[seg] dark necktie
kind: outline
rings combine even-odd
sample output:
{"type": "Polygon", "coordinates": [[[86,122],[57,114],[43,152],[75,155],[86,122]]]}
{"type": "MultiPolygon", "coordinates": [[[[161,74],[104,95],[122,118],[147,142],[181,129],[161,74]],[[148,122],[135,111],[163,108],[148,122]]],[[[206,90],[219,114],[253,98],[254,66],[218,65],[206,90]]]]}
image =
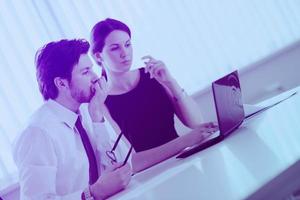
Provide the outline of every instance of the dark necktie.
{"type": "Polygon", "coordinates": [[[82,142],[84,146],[86,153],[88,157],[89,163],[89,183],[90,185],[95,183],[96,182],[98,178],[98,174],[96,158],[91,144],[88,136],[87,133],[83,127],[79,117],[78,118],[75,124],[75,125],[81,137],[82,142]]]}

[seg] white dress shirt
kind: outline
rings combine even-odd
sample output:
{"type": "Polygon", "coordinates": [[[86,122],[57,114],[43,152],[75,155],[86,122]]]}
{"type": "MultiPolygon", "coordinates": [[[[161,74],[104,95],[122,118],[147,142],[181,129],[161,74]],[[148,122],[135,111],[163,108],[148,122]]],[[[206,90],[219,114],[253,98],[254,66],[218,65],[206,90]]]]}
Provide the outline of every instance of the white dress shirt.
{"type": "MultiPolygon", "coordinates": [[[[89,176],[89,162],[83,145],[80,136],[75,127],[75,123],[78,117],[78,115],[53,100],[48,100],[33,115],[28,126],[20,135],[16,141],[14,147],[14,159],[19,170],[20,192],[21,200],[33,200],[52,199],[75,200],[81,199],[81,192],[88,186],[89,176]]],[[[96,156],[98,166],[99,176],[102,170],[109,162],[104,152],[111,149],[111,145],[106,141],[109,141],[109,135],[103,123],[93,123],[88,126],[83,119],[83,124],[88,134],[96,156]]]]}

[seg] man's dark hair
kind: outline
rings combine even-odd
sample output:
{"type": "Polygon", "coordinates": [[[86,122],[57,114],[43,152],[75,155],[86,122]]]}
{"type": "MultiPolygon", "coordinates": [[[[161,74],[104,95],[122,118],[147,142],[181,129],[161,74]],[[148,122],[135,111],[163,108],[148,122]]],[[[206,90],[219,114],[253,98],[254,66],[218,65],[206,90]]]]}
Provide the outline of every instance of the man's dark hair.
{"type": "Polygon", "coordinates": [[[78,62],[81,54],[87,54],[90,46],[86,40],[80,39],[68,40],[64,39],[59,41],[51,42],[40,48],[35,55],[36,75],[40,91],[43,96],[44,100],[53,99],[57,98],[58,94],[58,90],[53,80],[57,77],[61,77],[70,81],[72,77],[71,78],[73,68],[78,62]]]}

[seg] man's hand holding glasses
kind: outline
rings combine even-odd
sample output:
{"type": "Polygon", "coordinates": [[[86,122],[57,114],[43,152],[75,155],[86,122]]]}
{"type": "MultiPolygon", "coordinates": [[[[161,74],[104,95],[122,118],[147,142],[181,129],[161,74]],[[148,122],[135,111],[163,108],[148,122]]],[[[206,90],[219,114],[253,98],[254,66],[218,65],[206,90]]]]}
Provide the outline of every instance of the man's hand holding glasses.
{"type": "Polygon", "coordinates": [[[97,199],[105,199],[114,194],[124,189],[128,184],[131,179],[131,177],[132,171],[130,166],[127,162],[125,165],[122,163],[115,163],[109,167],[103,172],[99,178],[96,183],[90,186],[90,191],[93,197],[97,199]]]}

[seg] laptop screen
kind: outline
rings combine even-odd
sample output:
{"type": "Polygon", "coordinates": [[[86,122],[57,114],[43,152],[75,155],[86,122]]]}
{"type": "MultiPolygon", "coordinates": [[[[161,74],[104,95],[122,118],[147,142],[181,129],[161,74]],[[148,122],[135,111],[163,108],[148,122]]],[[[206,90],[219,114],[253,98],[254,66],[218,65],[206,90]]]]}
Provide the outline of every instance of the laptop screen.
{"type": "Polygon", "coordinates": [[[220,132],[224,137],[229,134],[241,124],[244,118],[244,112],[242,100],[241,90],[237,71],[235,71],[219,79],[212,83],[212,87],[213,91],[215,106],[217,113],[218,121],[220,132]]]}

